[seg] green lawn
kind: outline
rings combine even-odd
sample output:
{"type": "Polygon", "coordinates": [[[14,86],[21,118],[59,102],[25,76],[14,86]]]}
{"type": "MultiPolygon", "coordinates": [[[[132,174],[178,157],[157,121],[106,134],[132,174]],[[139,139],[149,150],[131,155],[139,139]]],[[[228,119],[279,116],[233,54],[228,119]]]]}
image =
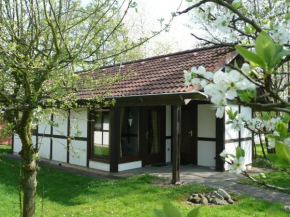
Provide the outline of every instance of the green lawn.
{"type": "MultiPolygon", "coordinates": [[[[259,174],[253,177],[260,181],[265,181],[269,184],[276,185],[274,186],[289,188],[290,186],[290,175],[285,172],[280,171],[275,168],[272,162],[268,160],[263,158],[262,147],[258,144],[257,146],[256,144],[257,152],[257,158],[252,165],[256,167],[269,168],[274,170],[270,172],[265,172],[266,179],[262,178],[259,174]]],[[[261,187],[268,188],[254,183],[250,180],[246,178],[240,182],[253,185],[261,187]]],[[[266,145],[264,145],[266,153],[267,155],[267,150],[265,146],[266,145]]],[[[290,193],[290,190],[289,192],[286,193],[290,193]]]]}
{"type": "MultiPolygon", "coordinates": [[[[285,172],[279,171],[274,171],[270,172],[265,172],[266,179],[261,177],[260,175],[257,175],[253,177],[260,181],[265,181],[269,184],[271,184],[280,187],[289,188],[290,186],[290,175],[285,172]]],[[[249,184],[261,187],[268,188],[254,183],[250,180],[249,179],[245,179],[241,182],[244,183],[249,184]]],[[[288,193],[290,193],[290,191],[285,191],[288,193]]],[[[285,192],[284,190],[283,192],[285,192]]]]}
{"type": "MultiPolygon", "coordinates": [[[[149,216],[153,217],[153,208],[161,209],[163,202],[170,201],[180,209],[184,216],[194,207],[185,203],[185,198],[190,194],[196,192],[203,192],[211,189],[201,185],[188,185],[180,187],[164,187],[153,185],[151,183],[155,178],[149,175],[137,176],[125,180],[111,181],[105,181],[56,170],[45,167],[42,168],[38,176],[39,185],[37,196],[37,216],[41,216],[41,189],[44,185],[44,217],[57,216],[55,217],[66,216],[84,217],[97,216],[105,217],[110,216],[119,217],[128,216],[137,217],[149,216]]],[[[234,217],[253,216],[273,216],[274,212],[276,216],[283,217],[289,216],[290,213],[283,210],[281,204],[266,202],[252,199],[251,197],[239,196],[239,202],[234,205],[202,207],[200,216],[234,217]]],[[[18,197],[16,188],[17,184],[15,177],[20,171],[4,163],[0,163],[0,216],[5,216],[10,217],[19,216],[18,211],[18,197]]],[[[18,161],[12,160],[2,156],[1,158],[5,163],[19,165],[18,161]]],[[[7,147],[0,147],[0,153],[4,150],[8,151],[7,147]]]]}

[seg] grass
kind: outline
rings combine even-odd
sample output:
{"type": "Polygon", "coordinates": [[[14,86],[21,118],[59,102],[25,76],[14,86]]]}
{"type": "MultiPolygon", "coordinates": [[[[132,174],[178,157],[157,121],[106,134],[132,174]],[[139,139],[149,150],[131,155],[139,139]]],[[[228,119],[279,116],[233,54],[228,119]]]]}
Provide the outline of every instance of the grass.
{"type": "MultiPolygon", "coordinates": [[[[260,144],[256,144],[257,152],[257,159],[253,162],[253,166],[262,168],[266,168],[273,169],[273,171],[267,172],[264,173],[266,177],[267,178],[263,178],[259,175],[258,175],[252,176],[259,181],[265,181],[269,184],[274,185],[280,187],[289,188],[290,186],[290,176],[288,173],[278,170],[275,167],[272,162],[268,160],[263,158],[263,156],[262,149],[260,144]]],[[[267,188],[266,186],[261,185],[257,184],[246,178],[240,182],[243,183],[252,185],[260,187],[267,188]]],[[[266,153],[267,155],[267,151],[265,145],[264,145],[266,153]]],[[[290,193],[290,191],[286,191],[286,193],[290,193]]]]}
{"type": "MultiPolygon", "coordinates": [[[[164,187],[151,184],[156,178],[147,174],[140,176],[136,176],[125,180],[111,181],[105,181],[75,174],[56,170],[43,166],[38,175],[38,188],[36,202],[36,206],[37,216],[41,216],[41,190],[44,186],[44,217],[77,216],[89,217],[94,216],[135,217],[137,216],[144,217],[148,216],[153,217],[153,208],[161,209],[163,203],[169,201],[179,208],[184,216],[195,206],[188,205],[184,199],[193,193],[208,191],[212,189],[202,185],[187,185],[179,187],[164,187]]],[[[200,211],[200,216],[232,217],[255,216],[272,216],[274,212],[276,216],[283,217],[289,216],[290,213],[282,209],[282,205],[278,203],[271,203],[257,200],[244,196],[238,196],[239,202],[233,205],[203,207],[200,211]]],[[[19,174],[19,170],[10,166],[10,164],[19,165],[19,162],[2,156],[0,158],[6,163],[0,162],[0,216],[8,216],[10,217],[19,216],[18,208],[19,204],[17,190],[16,191],[17,183],[15,176],[19,174]]],[[[0,152],[9,151],[9,147],[0,147],[0,152]]]]}
{"type": "MultiPolygon", "coordinates": [[[[263,178],[259,175],[252,176],[255,178],[260,181],[265,181],[269,184],[271,184],[280,187],[289,188],[290,186],[290,176],[288,173],[281,171],[273,171],[269,172],[266,172],[264,173],[266,177],[267,178],[263,178]]],[[[241,181],[242,183],[249,184],[265,188],[267,188],[266,186],[262,186],[252,182],[252,181],[248,179],[245,179],[241,181]]],[[[290,193],[290,191],[284,191],[282,192],[290,193]]]]}

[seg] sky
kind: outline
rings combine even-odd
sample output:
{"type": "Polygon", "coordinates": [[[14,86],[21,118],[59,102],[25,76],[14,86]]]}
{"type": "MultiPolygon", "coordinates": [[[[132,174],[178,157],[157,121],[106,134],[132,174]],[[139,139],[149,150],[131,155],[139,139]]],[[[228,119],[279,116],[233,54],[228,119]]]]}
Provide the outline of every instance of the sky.
{"type": "MultiPolygon", "coordinates": [[[[138,20],[143,19],[145,24],[144,27],[148,33],[160,29],[160,23],[157,19],[164,18],[163,23],[166,24],[171,18],[171,13],[187,8],[188,4],[185,0],[135,0],[138,6],[137,7],[138,11],[137,13],[133,10],[130,11],[126,18],[125,22],[128,26],[133,25],[132,22],[141,22],[138,20]],[[178,9],[179,5],[181,7],[178,9]]],[[[151,44],[149,43],[148,47],[153,46],[153,41],[158,41],[170,44],[173,52],[192,49],[196,47],[196,40],[189,34],[194,31],[185,26],[190,22],[189,14],[184,14],[175,17],[171,24],[170,32],[164,32],[154,39],[151,44]]],[[[82,4],[86,4],[92,0],[82,0],[82,4]]],[[[132,34],[137,38],[140,36],[133,33],[132,34]]]]}
{"type": "MultiPolygon", "coordinates": [[[[149,21],[147,22],[158,26],[159,24],[158,19],[162,18],[166,19],[162,22],[166,23],[171,17],[171,13],[177,10],[179,11],[186,8],[189,4],[184,0],[137,0],[138,7],[139,13],[144,13],[149,15],[145,18],[149,21]],[[180,10],[178,8],[180,5],[180,10]]],[[[186,50],[194,48],[196,42],[194,38],[190,34],[191,30],[187,27],[185,25],[190,22],[188,14],[184,14],[179,16],[178,16],[172,21],[170,31],[167,33],[163,33],[157,38],[160,40],[170,41],[175,44],[179,44],[177,50],[186,50]]]]}

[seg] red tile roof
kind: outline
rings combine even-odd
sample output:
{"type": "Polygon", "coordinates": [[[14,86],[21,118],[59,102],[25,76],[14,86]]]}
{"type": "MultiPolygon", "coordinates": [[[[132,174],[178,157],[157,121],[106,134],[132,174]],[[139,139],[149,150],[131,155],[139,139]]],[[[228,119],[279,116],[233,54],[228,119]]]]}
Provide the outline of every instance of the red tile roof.
{"type": "Polygon", "coordinates": [[[190,50],[172,54],[155,57],[131,62],[125,63],[118,65],[101,68],[101,69],[94,71],[93,76],[99,77],[100,75],[106,77],[111,76],[128,74],[127,78],[115,83],[113,86],[104,88],[97,88],[94,90],[82,89],[78,92],[81,99],[85,99],[90,97],[93,95],[95,96],[110,91],[110,97],[130,96],[139,95],[155,95],[169,93],[191,92],[200,90],[199,86],[194,86],[186,87],[183,75],[183,70],[188,70],[192,67],[204,66],[207,70],[215,72],[223,68],[225,63],[229,63],[237,54],[225,47],[220,47],[214,46],[205,48],[190,50]]]}

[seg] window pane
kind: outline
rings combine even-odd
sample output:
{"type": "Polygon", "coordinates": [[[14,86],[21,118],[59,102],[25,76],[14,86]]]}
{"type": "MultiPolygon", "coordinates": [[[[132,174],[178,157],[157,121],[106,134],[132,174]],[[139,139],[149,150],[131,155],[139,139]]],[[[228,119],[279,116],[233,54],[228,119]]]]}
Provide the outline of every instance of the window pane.
{"type": "Polygon", "coordinates": [[[160,118],[157,110],[156,109],[152,109],[148,111],[148,124],[146,133],[146,137],[148,145],[147,144],[148,150],[148,154],[156,154],[160,152],[160,118]]]}
{"type": "Polygon", "coordinates": [[[95,131],[94,134],[94,144],[97,145],[95,144],[99,145],[102,145],[102,139],[103,141],[102,135],[102,131],[95,131]]]}
{"type": "Polygon", "coordinates": [[[94,129],[95,131],[99,131],[102,130],[102,113],[100,112],[98,112],[95,117],[94,125],[94,129]]]}
{"type": "Polygon", "coordinates": [[[135,107],[125,107],[121,112],[121,157],[133,156],[137,156],[139,153],[139,108],[135,107]]]}
{"type": "Polygon", "coordinates": [[[95,118],[95,120],[93,124],[93,144],[93,155],[95,156],[104,157],[108,157],[109,155],[109,132],[106,130],[109,130],[109,115],[107,111],[105,112],[97,112],[95,118]]]}
{"type": "Polygon", "coordinates": [[[109,114],[104,114],[103,117],[103,130],[109,130],[109,114]]]}
{"type": "Polygon", "coordinates": [[[109,145],[109,132],[103,132],[103,145],[109,145]]]}

